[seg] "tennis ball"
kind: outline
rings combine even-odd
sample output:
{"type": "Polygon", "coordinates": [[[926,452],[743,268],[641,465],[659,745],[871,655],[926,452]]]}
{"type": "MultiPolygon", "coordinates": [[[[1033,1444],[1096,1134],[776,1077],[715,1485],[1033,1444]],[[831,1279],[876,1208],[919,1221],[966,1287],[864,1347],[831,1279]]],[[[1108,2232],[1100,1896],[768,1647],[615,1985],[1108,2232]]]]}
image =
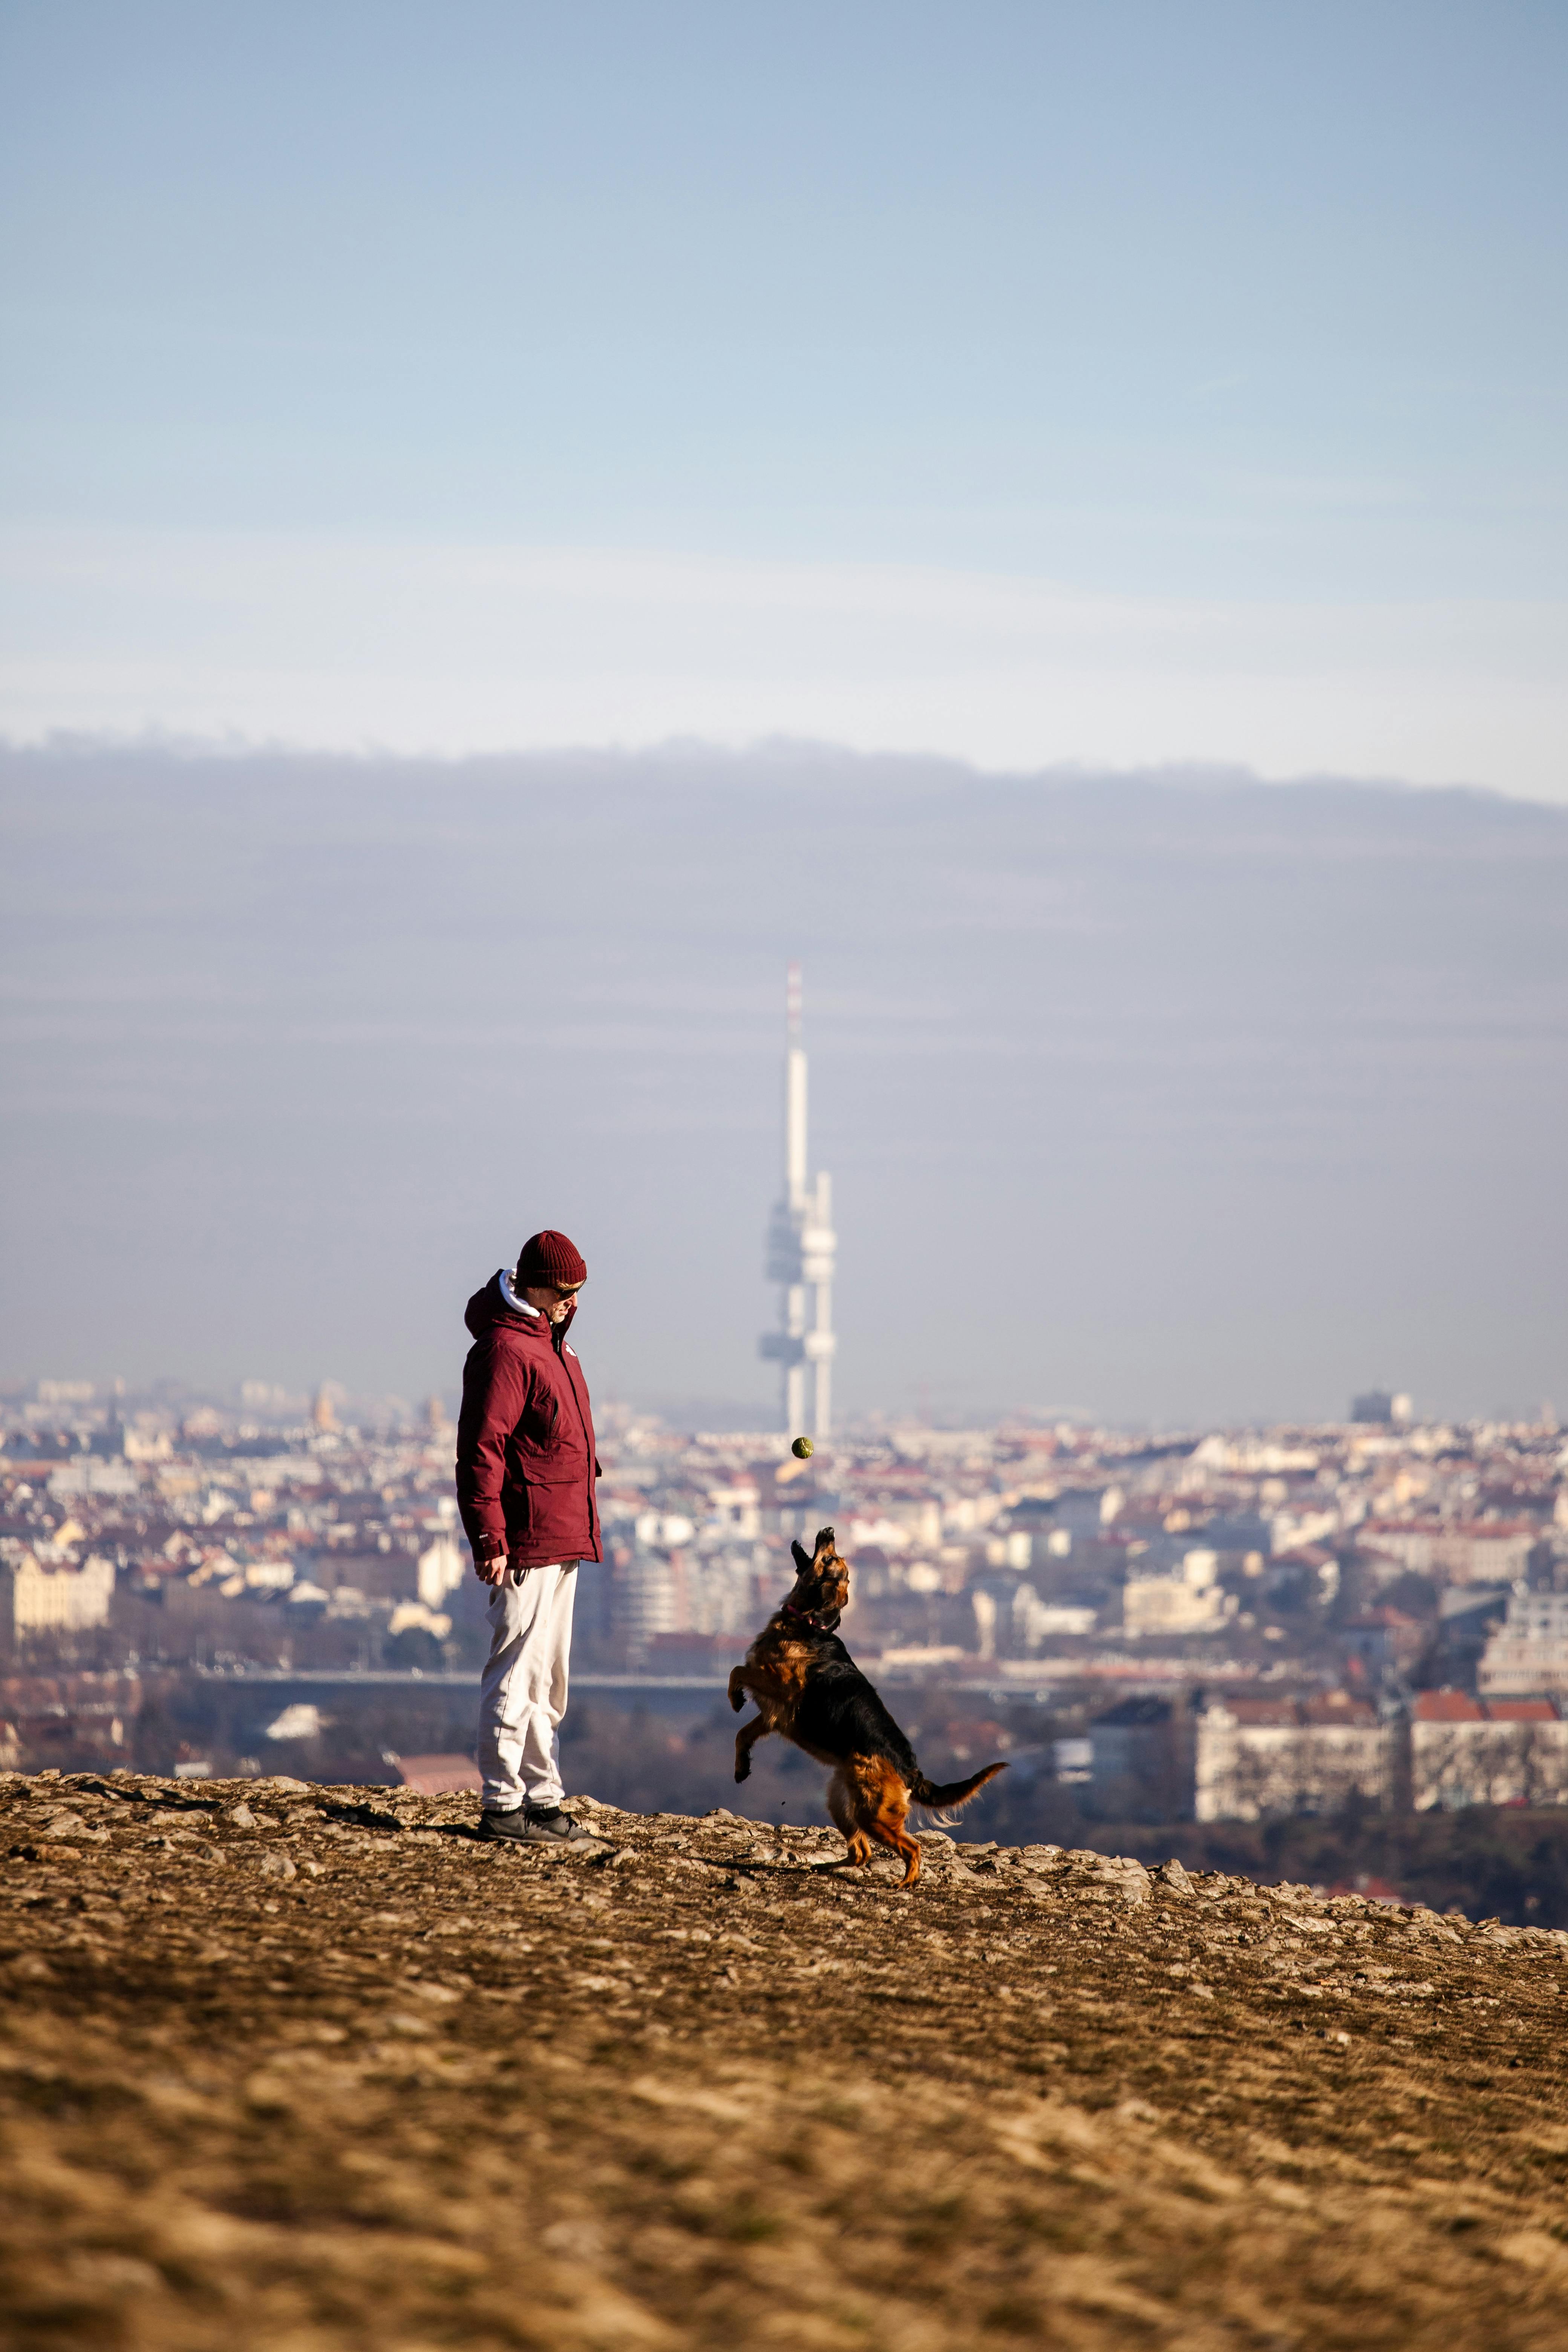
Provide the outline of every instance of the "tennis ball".
{"type": "Polygon", "coordinates": [[[794,1440],[791,1450],[795,1457],[804,1460],[811,1457],[814,1452],[813,1439],[804,1435],[794,1440]]]}

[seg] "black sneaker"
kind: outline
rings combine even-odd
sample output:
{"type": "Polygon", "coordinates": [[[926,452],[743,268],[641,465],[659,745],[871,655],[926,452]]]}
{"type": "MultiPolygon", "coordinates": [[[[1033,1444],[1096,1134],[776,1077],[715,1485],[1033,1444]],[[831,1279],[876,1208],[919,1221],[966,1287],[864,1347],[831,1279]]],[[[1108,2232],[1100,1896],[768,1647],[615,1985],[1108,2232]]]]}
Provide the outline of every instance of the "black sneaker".
{"type": "Polygon", "coordinates": [[[489,1810],[482,1811],[478,1834],[485,1842],[530,1843],[556,1845],[575,1845],[592,1843],[591,1833],[560,1807],[538,1809],[527,1804],[509,1811],[489,1810]]]}
{"type": "Polygon", "coordinates": [[[594,1842],[593,1834],[586,1826],[577,1822],[561,1805],[540,1809],[529,1805],[524,1808],[533,1835],[548,1842],[560,1844],[582,1844],[594,1842]]]}

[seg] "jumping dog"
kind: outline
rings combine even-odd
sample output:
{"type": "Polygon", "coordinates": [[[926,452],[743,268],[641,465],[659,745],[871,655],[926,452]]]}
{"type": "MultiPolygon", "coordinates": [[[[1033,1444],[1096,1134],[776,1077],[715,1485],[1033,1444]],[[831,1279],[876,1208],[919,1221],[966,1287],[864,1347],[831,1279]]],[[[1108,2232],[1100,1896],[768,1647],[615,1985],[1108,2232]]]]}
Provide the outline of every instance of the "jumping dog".
{"type": "Polygon", "coordinates": [[[837,1551],[834,1528],[819,1529],[812,1554],[792,1542],[797,1574],[795,1586],[729,1677],[729,1700],[737,1714],[750,1695],[760,1710],[737,1733],[734,1780],[745,1781],[756,1740],[776,1732],[833,1770],[826,1801],[832,1818],[847,1840],[848,1862],[862,1865],[870,1860],[873,1842],[894,1850],[905,1862],[904,1887],[919,1878],[921,1850],[904,1824],[911,1801],[936,1810],[962,1805],[1006,1766],[998,1760],[959,1782],[935,1787],[921,1773],[910,1743],[836,1633],[848,1597],[849,1566],[837,1551]]]}

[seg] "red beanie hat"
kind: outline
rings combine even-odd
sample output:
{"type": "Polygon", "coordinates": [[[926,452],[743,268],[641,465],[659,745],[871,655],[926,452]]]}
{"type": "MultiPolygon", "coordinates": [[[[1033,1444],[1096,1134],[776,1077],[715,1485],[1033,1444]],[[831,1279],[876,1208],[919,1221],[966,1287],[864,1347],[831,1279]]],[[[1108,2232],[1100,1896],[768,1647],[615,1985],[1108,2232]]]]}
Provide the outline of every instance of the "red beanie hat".
{"type": "Polygon", "coordinates": [[[572,1241],[560,1232],[546,1228],[531,1236],[523,1246],[517,1264],[516,1279],[522,1287],[583,1284],[588,1276],[585,1263],[572,1241]]]}

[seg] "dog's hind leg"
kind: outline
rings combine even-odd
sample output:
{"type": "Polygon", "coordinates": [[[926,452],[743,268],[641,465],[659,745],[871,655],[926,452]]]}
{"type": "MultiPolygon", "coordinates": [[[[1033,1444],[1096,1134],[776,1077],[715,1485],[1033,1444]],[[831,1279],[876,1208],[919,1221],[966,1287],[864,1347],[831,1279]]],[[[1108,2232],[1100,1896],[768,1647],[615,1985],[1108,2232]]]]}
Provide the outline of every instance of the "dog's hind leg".
{"type": "Polygon", "coordinates": [[[871,1851],[870,1842],[858,1821],[847,1767],[841,1767],[830,1781],[826,1795],[827,1807],[831,1817],[846,1840],[848,1864],[861,1866],[869,1862],[871,1851]]]}
{"type": "Polygon", "coordinates": [[[767,1717],[759,1714],[742,1727],[736,1737],[734,1779],[738,1782],[742,1782],[750,1776],[752,1749],[759,1739],[768,1735],[773,1727],[767,1717]]]}
{"type": "Polygon", "coordinates": [[[905,1874],[900,1886],[907,1889],[917,1881],[921,1874],[921,1853],[918,1840],[909,1834],[900,1822],[889,1841],[905,1860],[905,1874]]]}
{"type": "Polygon", "coordinates": [[[875,1813],[867,1825],[872,1838],[892,1849],[905,1863],[905,1874],[900,1885],[908,1888],[920,1876],[921,1857],[919,1843],[905,1827],[910,1795],[900,1775],[890,1765],[884,1767],[878,1790],[875,1813]]]}

